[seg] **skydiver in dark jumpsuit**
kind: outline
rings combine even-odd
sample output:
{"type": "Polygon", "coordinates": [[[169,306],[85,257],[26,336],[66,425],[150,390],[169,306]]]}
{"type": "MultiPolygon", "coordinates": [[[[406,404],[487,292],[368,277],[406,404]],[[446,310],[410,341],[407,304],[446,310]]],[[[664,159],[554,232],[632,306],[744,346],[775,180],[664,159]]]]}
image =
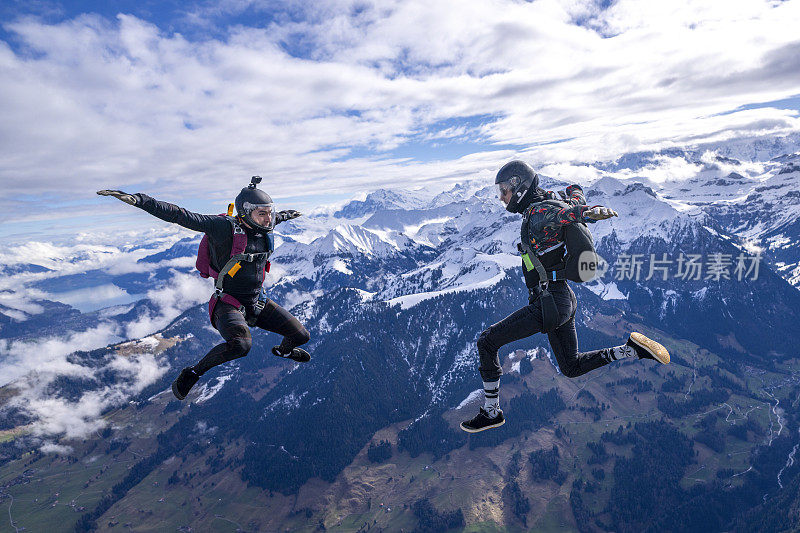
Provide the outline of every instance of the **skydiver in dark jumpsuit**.
{"type": "Polygon", "coordinates": [[[211,267],[219,274],[230,257],[236,232],[243,232],[246,237],[246,246],[242,252],[249,257],[237,263],[238,267],[229,269],[231,274],[222,274],[224,284],[209,304],[211,322],[226,341],[214,347],[196,365],[183,369],[171,386],[176,398],[183,400],[202,375],[213,367],[248,354],[253,343],[248,324],[283,335],[282,343],[271,350],[274,355],[300,362],[308,362],[310,355],[298,346],[307,343],[310,337],[305,327],[285,309],[268,298],[259,298],[273,248],[272,230],[276,224],[298,217],[301,213],[291,210],[275,213],[273,203],[269,195],[255,186],[261,179],[254,177],[252,185],[242,189],[236,200],[237,217],[197,214],[169,203],[156,200],[143,193],[129,194],[116,190],[98,190],[99,195],[112,196],[146,211],[156,217],[206,235],[211,267]]]}
{"type": "Polygon", "coordinates": [[[653,359],[663,364],[669,363],[669,353],[662,345],[637,332],[632,332],[624,345],[579,353],[574,317],[578,302],[566,280],[587,281],[586,273],[581,270],[580,250],[594,249],[585,223],[606,219],[618,215],[613,210],[600,206],[588,207],[580,186],[571,185],[564,196],[567,202],[557,200],[554,194],[539,188],[538,176],[529,165],[521,161],[511,161],[502,167],[496,177],[500,198],[509,212],[523,214],[521,251],[523,255],[523,271],[529,292],[529,304],[483,331],[477,342],[485,402],[475,417],[460,424],[463,430],[472,433],[500,426],[506,421],[499,405],[499,379],[502,372],[498,352],[506,344],[542,332],[546,332],[562,375],[573,379],[616,360],[634,356],[640,359],[653,359]]]}

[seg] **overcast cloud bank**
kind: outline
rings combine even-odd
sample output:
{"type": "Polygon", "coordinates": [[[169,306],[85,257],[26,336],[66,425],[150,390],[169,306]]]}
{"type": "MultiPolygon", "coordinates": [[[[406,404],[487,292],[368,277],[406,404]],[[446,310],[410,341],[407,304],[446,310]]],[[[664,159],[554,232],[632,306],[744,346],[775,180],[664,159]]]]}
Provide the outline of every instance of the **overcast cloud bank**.
{"type": "Polygon", "coordinates": [[[326,0],[307,5],[295,2],[220,2],[189,9],[180,21],[151,21],[123,13],[113,18],[88,14],[53,22],[24,15],[4,24],[14,43],[0,42],[0,158],[2,216],[18,222],[22,213],[45,219],[59,215],[37,208],[46,199],[76,213],[90,204],[96,216],[110,216],[114,208],[91,197],[95,189],[117,187],[222,206],[232,194],[231,177],[266,176],[265,187],[278,197],[350,195],[365,188],[489,176],[503,160],[518,155],[539,164],[612,158],[626,152],[709,140],[800,131],[797,106],[750,107],[800,94],[800,1],[620,1],[610,4],[587,1],[448,0],[440,2],[326,0]],[[214,25],[248,10],[250,23],[219,27],[214,25]],[[184,29],[191,38],[166,28],[184,29]]]}

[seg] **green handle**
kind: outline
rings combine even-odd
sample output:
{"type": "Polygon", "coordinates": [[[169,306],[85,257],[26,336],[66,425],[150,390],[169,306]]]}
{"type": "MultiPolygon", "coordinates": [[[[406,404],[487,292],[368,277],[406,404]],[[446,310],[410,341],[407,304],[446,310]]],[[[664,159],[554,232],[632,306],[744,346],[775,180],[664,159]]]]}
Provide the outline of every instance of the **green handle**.
{"type": "Polygon", "coordinates": [[[534,266],[528,254],[529,253],[526,253],[522,255],[523,263],[526,269],[526,271],[529,271],[534,270],[534,266]]]}

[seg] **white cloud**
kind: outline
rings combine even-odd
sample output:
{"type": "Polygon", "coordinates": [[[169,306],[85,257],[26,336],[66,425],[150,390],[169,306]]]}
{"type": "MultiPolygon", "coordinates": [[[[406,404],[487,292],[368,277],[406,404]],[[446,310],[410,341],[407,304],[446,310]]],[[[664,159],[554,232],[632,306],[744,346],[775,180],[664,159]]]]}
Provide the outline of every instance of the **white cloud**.
{"type": "Polygon", "coordinates": [[[192,42],[127,14],[112,20],[86,15],[51,26],[31,17],[6,24],[24,45],[18,50],[0,43],[0,110],[6,118],[0,126],[4,212],[16,213],[12,199],[23,193],[64,195],[86,202],[96,188],[131,186],[173,199],[202,199],[210,205],[227,201],[239,181],[256,172],[266,176],[265,187],[278,196],[351,193],[364,187],[471,177],[496,168],[507,152],[436,162],[378,158],[339,159],[351,147],[395,148],[417,133],[422,140],[466,133],[458,122],[429,130],[440,120],[477,115],[503,117],[478,129],[491,141],[528,147],[521,152],[536,162],[558,162],[617,156],[622,152],[695,140],[800,130],[797,111],[762,108],[721,115],[745,104],[783,98],[800,92],[800,43],[794,22],[800,18],[800,1],[670,2],[621,0],[603,11],[593,2],[542,0],[530,3],[508,1],[360,2],[333,0],[309,3],[224,2],[205,12],[193,13],[189,20],[211,22],[222,13],[282,9],[300,13],[303,17],[278,17],[267,28],[230,27],[218,38],[192,42]],[[307,58],[291,56],[283,47],[306,51],[307,58]]]}
{"type": "Polygon", "coordinates": [[[568,163],[557,163],[540,166],[537,170],[542,176],[550,176],[559,180],[571,183],[577,183],[585,185],[594,181],[602,177],[603,172],[591,166],[587,166],[583,165],[575,166],[568,163]]]}
{"type": "MultiPolygon", "coordinates": [[[[66,242],[41,241],[31,240],[24,243],[5,246],[0,253],[0,265],[22,265],[32,263],[55,271],[57,275],[80,273],[95,269],[103,269],[111,273],[138,272],[143,267],[135,264],[138,259],[169,247],[182,238],[195,234],[176,226],[158,226],[151,229],[141,229],[127,232],[101,231],[74,235],[66,242]]],[[[50,273],[41,274],[23,274],[22,280],[42,279],[55,275],[50,273]]]]}
{"type": "Polygon", "coordinates": [[[62,302],[85,311],[122,303],[128,303],[131,299],[130,295],[115,285],[109,284],[53,293],[31,287],[33,283],[73,274],[81,274],[95,269],[114,276],[129,273],[147,273],[165,267],[188,267],[193,265],[193,260],[185,258],[170,259],[156,263],[136,263],[139,259],[167,248],[182,238],[194,233],[172,226],[131,232],[80,234],[72,237],[71,242],[57,243],[52,242],[30,241],[23,244],[7,245],[0,253],[0,264],[9,266],[32,264],[43,266],[52,271],[39,273],[24,273],[0,277],[0,305],[20,311],[12,318],[23,319],[28,315],[41,313],[44,309],[37,301],[46,300],[62,302]]]}
{"type": "Polygon", "coordinates": [[[163,376],[170,367],[165,361],[149,352],[131,353],[112,352],[92,365],[73,362],[67,357],[73,350],[93,348],[96,343],[87,340],[101,332],[94,331],[75,335],[63,341],[52,339],[39,343],[30,343],[25,347],[16,344],[0,347],[0,354],[5,356],[9,353],[18,360],[15,366],[3,365],[2,372],[3,383],[14,380],[10,387],[15,393],[6,406],[20,409],[32,418],[31,431],[36,436],[63,436],[69,439],[81,438],[106,426],[101,414],[110,407],[121,405],[134,395],[163,376]],[[57,378],[81,378],[84,391],[76,398],[65,398],[55,393],[52,387],[57,378]],[[95,381],[97,375],[113,370],[115,377],[112,386],[95,381]],[[23,347],[26,358],[23,362],[19,360],[23,347]],[[79,344],[80,340],[88,343],[84,345],[79,344]]]}
{"type": "Polygon", "coordinates": [[[33,433],[37,435],[63,435],[68,439],[81,438],[102,428],[105,424],[100,415],[104,407],[109,404],[101,394],[96,392],[86,393],[76,402],[67,401],[60,398],[49,397],[44,394],[37,394],[33,397],[33,391],[24,391],[23,395],[12,400],[12,404],[21,407],[27,412],[37,417],[36,421],[33,426],[33,433]]]}
{"type": "Polygon", "coordinates": [[[44,453],[54,453],[62,455],[66,455],[72,452],[73,448],[69,446],[61,445],[48,441],[47,441],[42,445],[40,446],[40,450],[44,453]]]}
{"type": "Polygon", "coordinates": [[[40,314],[45,310],[41,305],[29,300],[43,295],[41,291],[29,292],[25,295],[22,291],[12,288],[4,287],[0,294],[0,304],[19,312],[12,314],[5,312],[16,319],[21,320],[26,319],[28,315],[40,314]]]}
{"type": "Polygon", "coordinates": [[[159,365],[157,360],[148,354],[133,354],[127,357],[115,357],[108,366],[118,371],[132,380],[131,385],[134,391],[139,391],[148,385],[154,382],[164,374],[165,370],[164,365],[159,365]]]}
{"type": "Polygon", "coordinates": [[[20,341],[0,340],[0,386],[10,383],[31,373],[45,378],[36,377],[37,381],[43,379],[47,383],[50,376],[60,375],[90,378],[94,375],[91,369],[69,361],[67,356],[76,351],[92,350],[121,340],[115,325],[110,323],[101,323],[96,327],[80,332],[73,333],[62,339],[52,337],[31,341],[20,341]]]}
{"type": "Polygon", "coordinates": [[[64,303],[80,310],[87,309],[96,309],[99,307],[106,307],[120,303],[126,303],[131,300],[131,296],[127,292],[112,284],[106,284],[99,286],[75,290],[53,295],[48,295],[47,299],[64,303]]]}
{"type": "MultiPolygon", "coordinates": [[[[158,308],[155,314],[145,314],[135,322],[126,323],[121,330],[111,321],[101,321],[95,326],[84,331],[71,333],[64,338],[48,337],[30,341],[0,339],[0,386],[25,376],[30,372],[45,369],[59,375],[91,377],[91,370],[69,361],[67,356],[73,352],[91,350],[128,339],[142,338],[164,328],[179,315],[191,307],[208,300],[214,288],[211,284],[193,273],[189,275],[172,270],[172,276],[162,287],[152,289],[144,296],[158,308]]],[[[91,298],[107,299],[105,286],[69,293],[75,297],[82,295],[91,298]]],[[[16,295],[15,303],[22,302],[20,308],[28,313],[40,311],[35,304],[25,302],[25,292],[16,295]]]]}
{"type": "MultiPolygon", "coordinates": [[[[141,338],[165,327],[182,312],[208,299],[212,291],[210,283],[196,275],[172,271],[170,279],[161,287],[148,291],[146,296],[156,307],[155,312],[146,314],[136,321],[120,326],[102,317],[97,325],[81,332],[74,332],[62,337],[49,337],[28,341],[0,339],[0,386],[7,385],[17,392],[7,406],[20,408],[33,419],[32,432],[38,436],[62,435],[67,438],[81,438],[105,425],[100,415],[110,407],[122,404],[131,396],[161,378],[169,367],[167,362],[151,353],[152,343],[121,353],[114,352],[90,364],[72,355],[77,351],[89,351],[130,338],[141,338]],[[65,398],[53,393],[53,385],[60,379],[80,379],[85,390],[76,398],[65,398]],[[105,372],[113,372],[115,376],[112,385],[96,381],[96,376],[105,372]]],[[[75,268],[79,270],[100,267],[119,273],[138,270],[125,269],[125,262],[156,251],[152,249],[140,249],[135,237],[131,243],[108,248],[87,244],[57,246],[49,243],[36,243],[27,249],[6,250],[7,256],[24,262],[32,258],[26,255],[31,248],[42,251],[42,256],[36,262],[57,268],[55,272],[26,276],[36,279],[61,275],[75,268]]],[[[47,295],[39,291],[32,291],[20,283],[21,276],[14,276],[18,293],[0,292],[0,303],[7,304],[13,303],[28,314],[42,310],[33,301],[47,295]]],[[[119,293],[114,286],[103,286],[71,292],[69,296],[84,299],[106,299],[119,293]]],[[[146,265],[149,270],[172,264],[185,264],[183,260],[170,260],[146,265]]],[[[181,236],[174,236],[165,241],[172,242],[181,236]]],[[[48,451],[59,452],[51,446],[48,451]]]]}
{"type": "Polygon", "coordinates": [[[128,323],[125,327],[126,338],[140,338],[146,335],[164,328],[173,320],[189,308],[208,300],[213,292],[213,286],[209,280],[204,279],[193,273],[189,274],[174,272],[170,282],[162,288],[152,290],[147,293],[146,297],[159,307],[159,314],[155,316],[147,315],[136,322],[128,323]]]}

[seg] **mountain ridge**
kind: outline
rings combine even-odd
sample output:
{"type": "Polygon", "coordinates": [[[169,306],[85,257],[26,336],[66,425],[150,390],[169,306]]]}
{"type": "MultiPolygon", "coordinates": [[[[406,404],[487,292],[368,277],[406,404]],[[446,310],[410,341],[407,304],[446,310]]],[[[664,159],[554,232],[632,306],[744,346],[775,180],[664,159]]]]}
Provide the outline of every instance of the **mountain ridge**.
{"type": "MultiPolygon", "coordinates": [[[[800,374],[796,327],[800,298],[776,252],[767,255],[758,280],[634,280],[606,277],[594,284],[572,285],[580,301],[576,319],[581,348],[618,344],[633,328],[660,339],[674,356],[667,368],[648,361],[624,361],[578,379],[566,379],[553,364],[546,338],[538,335],[502,348],[502,401],[510,422],[496,431],[467,437],[457,423],[475,413],[480,385],[474,343],[479,331],[526,303],[516,250],[519,217],[506,213],[492,197],[494,187],[465,184],[440,194],[378,194],[333,215],[293,220],[275,253],[269,292],[309,326],[313,359],[307,366],[289,365],[267,353],[276,337],[257,330],[249,356],[209,372],[184,404],[171,399],[168,386],[176,369],[192,363],[218,340],[202,303],[188,303],[166,326],[140,340],[125,339],[106,347],[66,355],[81,373],[49,383],[49,395],[67,407],[117,384],[130,394],[81,420],[95,431],[80,439],[46,435],[15,399],[15,387],[0,388],[7,426],[0,430],[0,491],[15,495],[15,522],[27,525],[60,522],[65,528],[194,527],[231,520],[242,530],[304,529],[411,530],[425,520],[463,520],[464,526],[518,530],[530,527],[643,531],[642,509],[652,513],[652,525],[678,530],[698,526],[679,510],[678,497],[685,498],[689,509],[709,509],[702,523],[708,529],[754,528],[760,514],[770,510],[776,529],[789,519],[798,499],[792,495],[800,469],[788,459],[798,441],[800,374]],[[73,480],[39,506],[32,496],[54,472],[73,480]],[[674,506],[652,507],[652,496],[665,490],[674,506]],[[649,471],[649,491],[637,491],[636,472],[649,471]],[[305,243],[295,239],[306,229],[316,237],[305,243]]],[[[747,252],[751,239],[781,238],[797,243],[789,217],[765,229],[767,203],[794,209],[783,178],[796,179],[789,155],[766,166],[761,208],[750,211],[745,231],[727,195],[710,205],[704,196],[668,198],[674,191],[651,182],[634,184],[609,176],[586,187],[587,197],[618,209],[622,218],[592,225],[598,252],[615,262],[625,255],[735,254],[747,252]]],[[[184,239],[142,261],[166,279],[192,270],[163,263],[192,256],[192,241],[184,239]]],[[[708,173],[695,183],[698,189],[718,178],[708,173]]],[[[3,328],[26,327],[12,318],[3,328]]],[[[153,304],[155,296],[127,311],[153,304]]],[[[30,327],[30,338],[45,330],[30,327]]]]}

